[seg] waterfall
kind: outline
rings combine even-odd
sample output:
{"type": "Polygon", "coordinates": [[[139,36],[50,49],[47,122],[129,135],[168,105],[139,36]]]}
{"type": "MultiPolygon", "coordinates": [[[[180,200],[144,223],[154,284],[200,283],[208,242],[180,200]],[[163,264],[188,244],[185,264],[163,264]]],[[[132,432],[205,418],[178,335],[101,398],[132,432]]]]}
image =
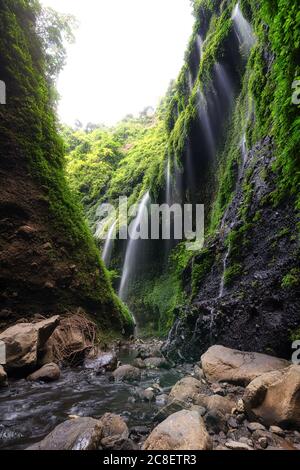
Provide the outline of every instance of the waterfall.
{"type": "MultiPolygon", "coordinates": [[[[125,302],[127,297],[128,291],[128,283],[132,278],[137,266],[138,260],[137,261],[139,243],[139,239],[135,239],[131,237],[128,241],[126,249],[125,259],[123,265],[121,281],[119,291],[119,297],[125,302]]],[[[139,205],[136,217],[132,223],[132,227],[131,230],[133,234],[136,233],[144,217],[148,216],[147,207],[150,201],[150,195],[148,191],[143,197],[139,205]]]]}
{"type": "Polygon", "coordinates": [[[111,255],[112,253],[115,236],[116,220],[111,226],[108,232],[106,240],[104,246],[102,255],[102,259],[108,268],[111,260],[111,255]]]}
{"type": "Polygon", "coordinates": [[[235,32],[238,38],[240,45],[245,48],[246,52],[250,51],[256,40],[251,26],[245,18],[242,13],[238,2],[235,7],[232,14],[232,18],[234,25],[235,32]]]}
{"type": "Polygon", "coordinates": [[[215,144],[215,140],[213,134],[212,128],[208,113],[208,106],[207,101],[202,92],[198,89],[198,101],[197,105],[198,115],[200,120],[200,124],[204,132],[205,139],[208,146],[209,151],[212,157],[215,155],[216,151],[215,144]]]}
{"type": "Polygon", "coordinates": [[[233,101],[234,94],[234,90],[224,66],[217,62],[218,63],[215,63],[214,67],[216,74],[217,80],[219,83],[219,85],[225,96],[226,101],[227,101],[229,106],[231,106],[233,101]]]}

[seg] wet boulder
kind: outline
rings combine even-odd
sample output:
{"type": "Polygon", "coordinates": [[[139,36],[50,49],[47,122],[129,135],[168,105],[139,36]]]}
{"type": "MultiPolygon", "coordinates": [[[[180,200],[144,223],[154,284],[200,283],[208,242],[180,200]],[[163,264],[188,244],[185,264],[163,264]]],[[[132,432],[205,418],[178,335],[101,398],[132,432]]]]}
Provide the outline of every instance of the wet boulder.
{"type": "Polygon", "coordinates": [[[88,418],[81,418],[71,419],[59,425],[44,439],[40,442],[28,448],[28,450],[86,450],[113,449],[117,450],[122,447],[124,451],[126,447],[130,448],[130,443],[127,443],[129,431],[125,422],[120,416],[109,413],[107,413],[99,420],[88,418]]]}
{"type": "Polygon", "coordinates": [[[116,382],[135,382],[139,381],[141,377],[141,373],[139,369],[133,366],[129,365],[123,365],[116,369],[113,373],[113,377],[116,382]]]}
{"type": "Polygon", "coordinates": [[[145,361],[140,358],[136,358],[133,363],[133,366],[140,369],[145,369],[146,367],[145,361]]]}
{"type": "Polygon", "coordinates": [[[258,353],[246,352],[235,350],[221,346],[213,346],[201,357],[202,367],[206,378],[212,382],[226,382],[246,386],[253,380],[263,374],[271,371],[284,369],[290,365],[288,361],[267,355],[258,353]]]}
{"type": "Polygon", "coordinates": [[[25,367],[32,367],[37,364],[38,354],[54,331],[59,323],[59,316],[54,316],[55,317],[35,323],[19,323],[9,328],[0,334],[0,341],[4,342],[6,346],[6,366],[8,370],[13,369],[19,369],[25,367]]]}
{"type": "Polygon", "coordinates": [[[52,382],[58,380],[60,377],[60,369],[57,364],[53,363],[51,363],[44,366],[35,372],[29,375],[27,378],[28,381],[37,382],[39,381],[44,382],[52,382]]]}
{"type": "Polygon", "coordinates": [[[248,416],[262,422],[267,426],[274,425],[278,425],[282,427],[292,427],[300,428],[300,366],[294,365],[284,369],[271,372],[262,375],[251,382],[246,389],[243,399],[245,408],[248,416]]]}
{"type": "Polygon", "coordinates": [[[44,451],[49,450],[97,450],[101,444],[102,428],[100,421],[92,418],[79,418],[66,421],[58,426],[47,436],[40,442],[29,447],[28,450],[44,451]]]}
{"type": "Polygon", "coordinates": [[[146,440],[143,447],[144,450],[170,450],[174,451],[181,450],[210,450],[212,447],[212,441],[207,431],[203,419],[196,410],[182,410],[170,416],[164,421],[157,426],[146,440]]]}

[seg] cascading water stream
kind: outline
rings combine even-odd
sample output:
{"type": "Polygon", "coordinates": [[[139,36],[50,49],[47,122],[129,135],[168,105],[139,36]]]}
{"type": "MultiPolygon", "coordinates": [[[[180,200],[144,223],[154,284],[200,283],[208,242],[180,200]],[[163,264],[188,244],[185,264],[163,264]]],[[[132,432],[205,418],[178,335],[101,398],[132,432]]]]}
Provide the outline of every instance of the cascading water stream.
{"type": "Polygon", "coordinates": [[[232,14],[232,18],[234,25],[235,32],[238,38],[240,45],[245,48],[246,52],[250,53],[249,52],[253,45],[255,44],[256,40],[254,35],[253,30],[249,22],[245,18],[242,13],[240,8],[239,1],[235,7],[232,14]]]}
{"type": "Polygon", "coordinates": [[[102,254],[102,259],[108,268],[110,263],[115,237],[116,220],[111,226],[108,232],[102,254]]]}
{"type": "MultiPolygon", "coordinates": [[[[140,239],[135,239],[131,237],[128,241],[122,273],[122,276],[119,291],[119,297],[124,301],[126,301],[128,292],[128,284],[130,280],[133,276],[136,270],[137,266],[137,259],[139,243],[140,239]]],[[[144,217],[148,217],[148,212],[147,207],[150,201],[150,195],[148,191],[143,197],[139,205],[136,217],[132,223],[131,230],[131,235],[137,233],[138,228],[141,224],[144,217]]]]}
{"type": "Polygon", "coordinates": [[[214,157],[216,153],[215,140],[213,134],[212,128],[208,113],[208,108],[206,99],[203,94],[199,89],[198,91],[198,99],[197,108],[201,126],[205,134],[205,140],[206,140],[211,157],[214,157]]]}

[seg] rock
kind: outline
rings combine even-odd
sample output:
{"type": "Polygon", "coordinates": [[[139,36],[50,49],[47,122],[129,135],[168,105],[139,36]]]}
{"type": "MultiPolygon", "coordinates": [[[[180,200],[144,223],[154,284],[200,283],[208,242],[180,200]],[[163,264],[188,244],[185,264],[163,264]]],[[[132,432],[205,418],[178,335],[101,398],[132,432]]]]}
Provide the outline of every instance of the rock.
{"type": "MultiPolygon", "coordinates": [[[[204,385],[198,380],[192,377],[185,377],[175,384],[170,393],[169,398],[169,402],[172,402],[174,400],[190,403],[194,403],[198,395],[202,393],[204,389],[204,385]]],[[[200,405],[202,403],[196,403],[200,405]]]]}
{"type": "Polygon", "coordinates": [[[126,442],[129,436],[129,431],[127,426],[124,420],[120,416],[113,414],[107,413],[98,421],[102,429],[101,436],[101,447],[104,449],[125,450],[124,445],[126,448],[126,442]]]}
{"type": "Polygon", "coordinates": [[[40,442],[29,447],[28,450],[44,451],[49,450],[97,450],[101,443],[102,427],[99,421],[92,418],[79,418],[64,422],[58,426],[46,437],[40,442]]]}
{"type": "Polygon", "coordinates": [[[52,318],[35,323],[19,323],[9,328],[0,334],[0,341],[3,341],[6,345],[6,366],[8,370],[35,366],[37,363],[38,352],[43,348],[46,342],[58,325],[59,323],[59,316],[54,316],[52,318]]]}
{"type": "Polygon", "coordinates": [[[227,397],[223,397],[219,395],[214,395],[207,397],[199,396],[197,400],[196,399],[196,404],[198,404],[204,406],[208,409],[215,409],[219,411],[225,415],[226,414],[231,414],[232,409],[235,407],[235,402],[230,399],[227,397]]]}
{"type": "Polygon", "coordinates": [[[284,369],[290,365],[288,361],[259,353],[243,352],[231,349],[221,346],[213,346],[201,357],[202,367],[206,378],[212,382],[220,382],[224,381],[230,383],[247,386],[252,380],[267,372],[284,369]]]}
{"type": "Polygon", "coordinates": [[[145,360],[144,362],[147,368],[168,369],[172,368],[171,367],[171,365],[169,361],[162,357],[151,357],[146,359],[145,360]]]}
{"type": "Polygon", "coordinates": [[[155,399],[155,394],[152,388],[148,388],[142,392],[142,396],[143,400],[151,402],[152,401],[155,399]]]}
{"type": "Polygon", "coordinates": [[[7,384],[7,375],[3,367],[3,366],[0,365],[0,387],[6,386],[7,384]]]}
{"type": "Polygon", "coordinates": [[[239,424],[235,418],[231,417],[228,420],[228,424],[229,428],[237,429],[239,426],[239,424]]]}
{"type": "Polygon", "coordinates": [[[212,441],[205,427],[203,420],[196,411],[182,410],[170,416],[155,428],[145,442],[142,450],[170,450],[174,451],[179,450],[208,450],[212,449],[212,441]]]}
{"type": "Polygon", "coordinates": [[[158,406],[165,406],[167,404],[168,400],[168,395],[164,394],[162,394],[157,396],[155,401],[158,406]]]}
{"type": "Polygon", "coordinates": [[[254,447],[254,444],[252,440],[246,437],[241,437],[239,440],[240,443],[243,443],[247,445],[252,448],[254,447]]]}
{"type": "Polygon", "coordinates": [[[244,413],[245,409],[244,407],[244,403],[242,399],[239,399],[237,403],[237,409],[238,413],[244,413]]]}
{"type": "Polygon", "coordinates": [[[26,238],[30,238],[31,237],[37,233],[37,231],[36,227],[31,226],[27,225],[23,225],[25,226],[21,226],[17,231],[17,235],[19,235],[26,238]]]}
{"type": "Polygon", "coordinates": [[[42,365],[53,362],[57,362],[58,359],[67,362],[72,362],[72,364],[83,363],[85,358],[86,351],[90,350],[92,346],[91,341],[86,337],[85,333],[77,322],[72,322],[72,317],[63,317],[61,320],[59,325],[46,343],[43,349],[43,354],[38,362],[42,365]],[[62,349],[61,349],[59,358],[56,357],[56,353],[57,345],[63,345],[62,349]]]}
{"type": "Polygon", "coordinates": [[[197,365],[195,365],[194,370],[194,376],[196,379],[201,381],[204,377],[204,374],[202,369],[197,365]]]}
{"type": "Polygon", "coordinates": [[[93,358],[89,357],[85,360],[84,364],[85,368],[90,369],[92,369],[98,372],[105,371],[112,372],[117,369],[118,360],[116,354],[113,352],[98,352],[97,356],[93,358]]]}
{"type": "Polygon", "coordinates": [[[268,439],[266,437],[262,437],[258,439],[258,443],[259,445],[262,449],[266,449],[268,446],[268,439]]]}
{"type": "Polygon", "coordinates": [[[219,395],[224,396],[225,394],[225,390],[218,384],[212,384],[211,387],[211,389],[215,395],[219,395]]]}
{"type": "Polygon", "coordinates": [[[266,430],[265,426],[260,423],[252,422],[247,424],[247,428],[252,432],[254,432],[260,430],[260,431],[264,431],[266,430]]]}
{"type": "Polygon", "coordinates": [[[229,441],[225,443],[225,445],[226,447],[232,450],[245,451],[249,451],[253,450],[253,448],[246,444],[242,442],[233,441],[229,441]]]}
{"type": "Polygon", "coordinates": [[[226,432],[227,430],[226,418],[225,417],[220,411],[211,409],[213,410],[208,411],[208,412],[205,417],[205,423],[209,431],[211,431],[216,434],[218,434],[221,432],[226,432]]]}
{"type": "Polygon", "coordinates": [[[51,363],[42,367],[42,368],[28,376],[27,379],[29,381],[35,381],[52,382],[58,380],[60,377],[60,369],[55,363],[51,363]]]}
{"type": "Polygon", "coordinates": [[[271,426],[269,430],[272,433],[282,437],[285,437],[285,433],[283,429],[277,426],[271,426]]]}
{"type": "Polygon", "coordinates": [[[243,399],[247,413],[250,417],[261,421],[268,426],[277,425],[284,427],[289,426],[300,427],[300,366],[294,365],[285,369],[264,374],[251,382],[246,389],[243,399]]]}
{"type": "Polygon", "coordinates": [[[99,420],[91,418],[78,418],[69,420],[59,425],[44,439],[40,442],[28,448],[28,450],[97,450],[100,448],[106,448],[113,449],[115,445],[116,447],[124,445],[124,441],[128,440],[129,432],[126,424],[123,419],[119,416],[107,413],[99,420]]]}
{"type": "Polygon", "coordinates": [[[138,368],[140,369],[144,369],[146,368],[146,364],[145,364],[144,360],[143,360],[140,358],[136,358],[133,363],[133,366],[138,368]]]}
{"type": "Polygon", "coordinates": [[[117,382],[121,382],[123,381],[128,382],[132,382],[139,381],[141,377],[141,373],[139,369],[133,366],[129,365],[123,365],[116,369],[113,373],[114,380],[117,382]]]}

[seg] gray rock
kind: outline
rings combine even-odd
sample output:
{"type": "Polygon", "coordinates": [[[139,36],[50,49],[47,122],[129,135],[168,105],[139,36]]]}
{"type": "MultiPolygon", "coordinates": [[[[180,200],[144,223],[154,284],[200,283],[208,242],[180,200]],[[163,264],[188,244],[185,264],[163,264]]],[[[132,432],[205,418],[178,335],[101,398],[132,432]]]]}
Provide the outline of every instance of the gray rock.
{"type": "Polygon", "coordinates": [[[171,367],[171,365],[169,361],[162,357],[151,357],[146,359],[145,358],[144,364],[145,362],[146,367],[152,369],[156,368],[159,369],[170,369],[171,367]]]}
{"type": "Polygon", "coordinates": [[[266,427],[260,423],[252,422],[247,424],[247,428],[252,432],[259,431],[257,430],[264,431],[266,430],[266,427]]]}
{"type": "Polygon", "coordinates": [[[113,373],[114,380],[117,382],[135,382],[139,381],[141,377],[141,373],[139,369],[133,366],[129,365],[123,365],[116,369],[113,373]]]}
{"type": "Polygon", "coordinates": [[[232,450],[245,451],[249,451],[253,450],[253,448],[246,444],[242,442],[233,441],[229,441],[225,443],[225,445],[226,447],[232,450]]]}

